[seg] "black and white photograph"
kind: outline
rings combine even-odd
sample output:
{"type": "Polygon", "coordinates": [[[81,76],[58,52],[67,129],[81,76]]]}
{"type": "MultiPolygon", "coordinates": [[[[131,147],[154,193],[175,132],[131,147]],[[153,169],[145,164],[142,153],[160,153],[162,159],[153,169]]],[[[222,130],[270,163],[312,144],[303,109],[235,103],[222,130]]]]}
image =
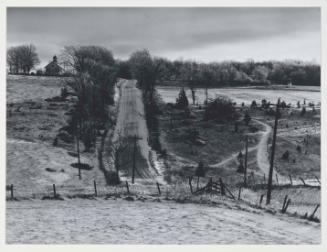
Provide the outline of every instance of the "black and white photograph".
{"type": "Polygon", "coordinates": [[[177,245],[320,245],[322,241],[322,195],[321,154],[322,60],[322,10],[320,6],[122,6],[3,6],[6,13],[5,50],[5,100],[1,100],[4,108],[5,154],[4,181],[5,245],[40,244],[66,244],[147,245],[154,244],[177,245]]]}

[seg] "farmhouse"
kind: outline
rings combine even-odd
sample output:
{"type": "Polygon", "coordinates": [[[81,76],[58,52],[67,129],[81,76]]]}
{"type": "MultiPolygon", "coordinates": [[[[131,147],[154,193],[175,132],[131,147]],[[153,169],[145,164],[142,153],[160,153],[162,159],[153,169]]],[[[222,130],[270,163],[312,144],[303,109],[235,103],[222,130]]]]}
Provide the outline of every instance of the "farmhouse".
{"type": "Polygon", "coordinates": [[[47,65],[45,67],[45,75],[52,76],[58,76],[63,70],[61,66],[59,65],[57,60],[57,56],[54,56],[52,61],[47,65]]]}

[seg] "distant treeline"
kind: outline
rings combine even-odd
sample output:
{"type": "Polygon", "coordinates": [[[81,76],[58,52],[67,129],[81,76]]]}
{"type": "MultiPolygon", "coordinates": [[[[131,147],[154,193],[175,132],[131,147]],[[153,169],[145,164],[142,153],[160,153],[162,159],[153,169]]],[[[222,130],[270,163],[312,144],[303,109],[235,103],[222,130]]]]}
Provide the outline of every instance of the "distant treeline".
{"type": "MultiPolygon", "coordinates": [[[[250,60],[245,62],[227,61],[219,63],[200,63],[193,61],[183,61],[179,60],[173,61],[161,58],[154,58],[154,64],[157,65],[161,84],[168,85],[172,84],[199,87],[210,87],[231,86],[254,85],[284,84],[303,85],[320,86],[320,66],[316,64],[299,61],[271,61],[257,62],[250,60]]],[[[122,73],[128,73],[128,62],[122,64],[122,73]]]]}
{"type": "MultiPolygon", "coordinates": [[[[207,63],[201,63],[194,61],[189,61],[177,60],[173,61],[163,58],[151,56],[147,50],[143,50],[151,60],[153,68],[151,73],[145,73],[152,75],[145,78],[151,79],[156,74],[156,82],[165,85],[180,85],[192,87],[203,87],[205,88],[227,86],[262,85],[277,84],[286,84],[320,86],[320,65],[306,62],[292,60],[282,61],[271,61],[257,62],[250,60],[243,62],[230,61],[207,63]]],[[[7,60],[9,72],[13,74],[29,74],[32,69],[40,63],[35,46],[31,44],[11,47],[7,51],[7,60]]],[[[115,60],[115,64],[118,69],[119,77],[126,78],[130,78],[135,75],[133,58],[131,55],[131,59],[124,61],[115,60]]],[[[62,54],[59,58],[62,65],[69,68],[65,58],[62,54]]],[[[140,67],[141,72],[147,67],[140,67]]],[[[39,69],[36,74],[43,72],[39,69]]]]}

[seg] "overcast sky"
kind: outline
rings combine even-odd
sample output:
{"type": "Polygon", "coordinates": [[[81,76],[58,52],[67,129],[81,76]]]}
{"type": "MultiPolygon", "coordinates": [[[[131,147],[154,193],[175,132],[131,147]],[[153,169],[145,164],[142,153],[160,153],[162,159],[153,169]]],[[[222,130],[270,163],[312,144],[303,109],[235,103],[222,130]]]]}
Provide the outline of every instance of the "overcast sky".
{"type": "Polygon", "coordinates": [[[7,8],[7,47],[24,43],[31,43],[35,44],[43,66],[51,59],[54,54],[58,55],[65,45],[99,45],[104,46],[112,50],[115,57],[125,59],[134,51],[138,49],[148,48],[153,55],[165,57],[171,59],[194,59],[205,62],[229,60],[236,60],[243,61],[249,59],[260,60],[271,60],[298,59],[320,63],[320,8],[314,8],[7,8]]]}

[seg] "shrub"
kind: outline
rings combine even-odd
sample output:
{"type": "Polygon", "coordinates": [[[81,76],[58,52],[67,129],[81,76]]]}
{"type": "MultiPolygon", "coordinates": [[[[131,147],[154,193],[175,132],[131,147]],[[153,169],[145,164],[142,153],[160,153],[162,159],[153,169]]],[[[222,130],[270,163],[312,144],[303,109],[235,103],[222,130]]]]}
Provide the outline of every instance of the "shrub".
{"type": "Polygon", "coordinates": [[[177,99],[176,100],[176,108],[179,109],[185,109],[187,108],[189,103],[188,102],[188,101],[184,88],[182,88],[179,93],[179,95],[177,99]]]}
{"type": "Polygon", "coordinates": [[[38,69],[36,72],[37,77],[38,76],[42,76],[43,74],[43,73],[42,69],[38,69]]]}
{"type": "Polygon", "coordinates": [[[200,177],[205,177],[206,171],[205,167],[204,166],[203,162],[199,162],[199,163],[195,171],[195,176],[200,177]]]}
{"type": "Polygon", "coordinates": [[[234,106],[233,105],[231,100],[227,98],[223,97],[219,97],[214,100],[209,102],[205,110],[204,116],[204,120],[216,120],[220,122],[224,122],[233,121],[237,119],[238,115],[234,106]]]}
{"type": "Polygon", "coordinates": [[[282,101],[280,105],[281,108],[283,109],[287,108],[286,102],[284,101],[282,101]]]}
{"type": "Polygon", "coordinates": [[[251,104],[251,109],[253,109],[257,108],[257,104],[255,100],[253,100],[251,104]]]}
{"type": "Polygon", "coordinates": [[[282,158],[284,160],[289,160],[289,158],[290,154],[288,150],[287,150],[283,153],[282,158]]]}
{"type": "Polygon", "coordinates": [[[246,125],[249,125],[249,123],[251,120],[251,116],[250,116],[248,111],[246,111],[244,117],[244,119],[243,119],[246,125]]]}
{"type": "Polygon", "coordinates": [[[269,108],[270,103],[268,103],[266,99],[263,99],[261,102],[261,107],[265,109],[269,108]]]}
{"type": "Polygon", "coordinates": [[[62,87],[61,90],[61,96],[63,99],[67,98],[68,95],[68,91],[66,87],[62,87]]]}

